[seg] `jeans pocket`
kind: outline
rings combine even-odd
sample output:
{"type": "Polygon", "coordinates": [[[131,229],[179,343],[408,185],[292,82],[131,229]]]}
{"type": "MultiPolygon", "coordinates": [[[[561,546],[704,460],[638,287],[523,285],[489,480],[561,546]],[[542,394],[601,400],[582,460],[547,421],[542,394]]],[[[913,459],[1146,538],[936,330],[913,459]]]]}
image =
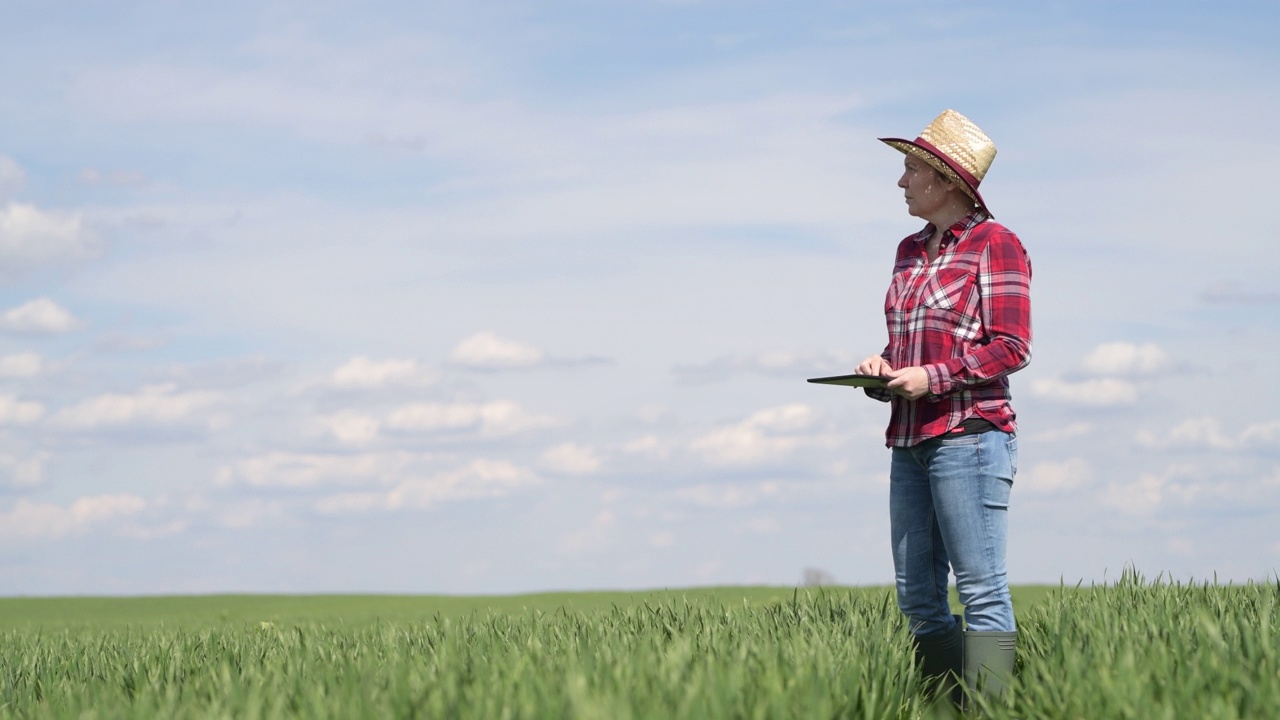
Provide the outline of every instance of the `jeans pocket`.
{"type": "Polygon", "coordinates": [[[1015,434],[1010,434],[1006,442],[1006,447],[1008,451],[1011,471],[1011,481],[1016,475],[1018,467],[1018,462],[1017,439],[1015,434]]]}

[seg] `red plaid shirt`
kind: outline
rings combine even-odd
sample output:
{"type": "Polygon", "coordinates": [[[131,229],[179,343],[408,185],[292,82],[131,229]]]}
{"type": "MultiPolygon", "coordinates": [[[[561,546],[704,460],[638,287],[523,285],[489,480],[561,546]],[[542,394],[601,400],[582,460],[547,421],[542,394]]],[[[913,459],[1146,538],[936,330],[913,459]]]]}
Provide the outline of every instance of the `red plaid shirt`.
{"type": "Polygon", "coordinates": [[[929,378],[929,395],[913,402],[887,390],[867,390],[868,395],[891,403],[891,419],[885,436],[888,447],[906,447],[949,432],[966,419],[979,415],[1007,433],[1016,431],[1015,414],[1010,404],[1008,375],[1029,363],[1031,351],[1030,290],[1031,260],[1016,235],[978,210],[944,232],[936,259],[930,264],[924,248],[934,229],[931,224],[900,242],[885,305],[889,342],[882,355],[893,369],[922,365],[929,378]]]}

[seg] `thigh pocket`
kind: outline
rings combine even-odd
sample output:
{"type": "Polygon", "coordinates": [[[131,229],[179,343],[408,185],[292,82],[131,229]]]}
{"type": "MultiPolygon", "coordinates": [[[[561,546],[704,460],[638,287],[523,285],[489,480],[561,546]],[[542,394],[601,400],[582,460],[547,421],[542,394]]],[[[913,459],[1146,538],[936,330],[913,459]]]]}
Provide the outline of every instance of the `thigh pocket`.
{"type": "Polygon", "coordinates": [[[990,431],[983,436],[989,436],[992,441],[987,447],[986,467],[987,471],[983,480],[983,502],[986,507],[992,509],[1007,510],[1017,465],[1016,440],[1014,436],[1000,431],[990,431]]]}
{"type": "Polygon", "coordinates": [[[1017,440],[1016,435],[1010,434],[1006,442],[1006,446],[1008,453],[1011,473],[1010,478],[1011,482],[1016,473],[1018,468],[1018,461],[1017,440]]]}
{"type": "Polygon", "coordinates": [[[1008,509],[1012,483],[1009,479],[998,477],[990,477],[985,479],[983,487],[983,504],[987,509],[1002,510],[1008,509]]]}

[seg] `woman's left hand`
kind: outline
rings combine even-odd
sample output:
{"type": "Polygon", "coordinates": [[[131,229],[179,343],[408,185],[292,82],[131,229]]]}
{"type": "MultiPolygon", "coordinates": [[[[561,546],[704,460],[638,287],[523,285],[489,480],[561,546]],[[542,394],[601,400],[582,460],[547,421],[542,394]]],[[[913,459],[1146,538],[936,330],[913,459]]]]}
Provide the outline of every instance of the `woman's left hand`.
{"type": "Polygon", "coordinates": [[[886,388],[910,400],[917,400],[929,394],[929,380],[927,372],[921,366],[913,366],[887,372],[885,375],[891,379],[886,388]]]}

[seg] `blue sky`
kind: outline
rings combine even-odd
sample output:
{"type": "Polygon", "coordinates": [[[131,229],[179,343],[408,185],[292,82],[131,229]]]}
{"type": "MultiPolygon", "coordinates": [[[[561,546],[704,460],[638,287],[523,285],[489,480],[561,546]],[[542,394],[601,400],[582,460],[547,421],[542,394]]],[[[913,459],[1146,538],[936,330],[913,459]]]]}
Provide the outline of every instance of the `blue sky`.
{"type": "Polygon", "coordinates": [[[1104,580],[1131,563],[1147,574],[1240,580],[1273,576],[1280,564],[1280,400],[1273,380],[1280,329],[1270,178],[1280,165],[1277,14],[1267,3],[1094,3],[617,2],[298,3],[10,2],[0,27],[0,594],[374,591],[474,593],[797,582],[807,567],[855,584],[888,584],[886,408],[849,391],[805,384],[803,378],[846,371],[885,342],[880,307],[896,242],[917,228],[895,186],[902,158],[874,138],[913,135],[949,106],[981,124],[1001,150],[982,189],[998,218],[1021,236],[1034,261],[1035,358],[1013,381],[1022,448],[1011,513],[1010,575],[1014,583],[1104,580]]]}

